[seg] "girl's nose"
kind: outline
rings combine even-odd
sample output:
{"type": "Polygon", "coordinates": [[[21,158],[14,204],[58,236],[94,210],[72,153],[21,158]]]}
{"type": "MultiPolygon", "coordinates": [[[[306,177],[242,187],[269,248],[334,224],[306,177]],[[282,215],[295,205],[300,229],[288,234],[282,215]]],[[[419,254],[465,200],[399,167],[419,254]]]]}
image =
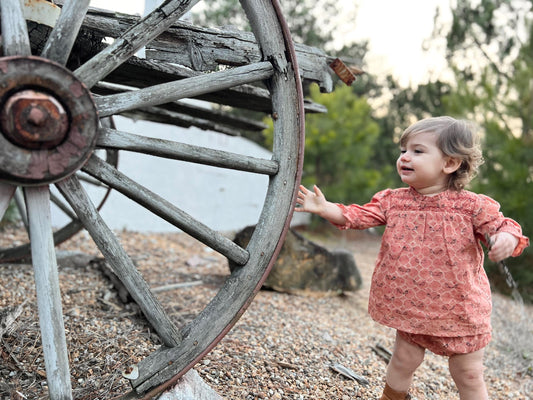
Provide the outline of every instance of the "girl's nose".
{"type": "Polygon", "coordinates": [[[410,156],[408,152],[406,151],[402,153],[401,152],[400,159],[403,161],[408,161],[410,158],[410,156]]]}

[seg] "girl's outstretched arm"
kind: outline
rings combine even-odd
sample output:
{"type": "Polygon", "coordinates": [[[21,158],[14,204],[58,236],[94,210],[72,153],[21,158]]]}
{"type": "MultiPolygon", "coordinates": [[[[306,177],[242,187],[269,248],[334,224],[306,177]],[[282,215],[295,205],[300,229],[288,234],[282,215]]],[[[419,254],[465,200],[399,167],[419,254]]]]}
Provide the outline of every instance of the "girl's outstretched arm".
{"type": "Polygon", "coordinates": [[[298,194],[296,212],[309,212],[317,215],[329,221],[338,225],[343,225],[347,222],[340,208],[334,203],[327,201],[325,197],[318,186],[314,185],[312,192],[300,184],[300,189],[298,194]]]}

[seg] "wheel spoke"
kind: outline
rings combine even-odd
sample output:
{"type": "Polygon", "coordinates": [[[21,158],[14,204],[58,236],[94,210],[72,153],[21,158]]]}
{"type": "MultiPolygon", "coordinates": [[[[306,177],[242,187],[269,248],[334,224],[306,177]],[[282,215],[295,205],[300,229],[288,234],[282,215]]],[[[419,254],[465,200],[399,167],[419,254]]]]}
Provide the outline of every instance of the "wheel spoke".
{"type": "Polygon", "coordinates": [[[125,32],[110,45],[76,70],[75,74],[90,88],[127,60],[140,49],[162,33],[196,4],[200,0],[171,0],[158,7],[132,27],[125,32]]]}
{"type": "Polygon", "coordinates": [[[86,13],[88,9],[90,0],[71,0],[64,3],[60,16],[49,37],[42,51],[41,56],[61,64],[65,65],[86,13]]]}
{"type": "Polygon", "coordinates": [[[49,204],[49,190],[48,186],[25,188],[25,194],[29,218],[32,262],[34,269],[34,277],[36,286],[37,300],[44,355],[50,398],[55,399],[72,399],[67,346],[64,326],[58,273],[51,226],[51,216],[49,204]]]}
{"type": "Polygon", "coordinates": [[[19,214],[27,232],[29,231],[29,227],[27,215],[27,211],[25,205],[22,190],[21,191],[20,189],[15,191],[14,198],[19,214]]]}
{"type": "Polygon", "coordinates": [[[2,183],[0,181],[0,219],[3,217],[16,190],[16,186],[8,185],[10,184],[2,183]]]}
{"type": "Polygon", "coordinates": [[[200,95],[225,89],[244,84],[263,80],[269,78],[273,73],[273,68],[271,62],[262,62],[258,63],[217,72],[201,75],[180,80],[161,84],[134,91],[95,98],[95,102],[100,116],[110,116],[128,110],[167,103],[181,99],[195,97],[200,95]]]}
{"type": "Polygon", "coordinates": [[[31,50],[26,22],[24,18],[22,4],[21,0],[0,0],[1,24],[2,41],[4,50],[4,56],[14,56],[16,55],[27,56],[31,55],[31,50]]]}
{"type": "Polygon", "coordinates": [[[77,218],[77,217],[73,211],[57,196],[52,193],[50,194],[51,200],[63,213],[64,213],[72,220],[78,219],[77,218]]]}
{"type": "Polygon", "coordinates": [[[273,175],[277,173],[278,169],[278,163],[272,160],[262,159],[209,148],[185,144],[167,140],[142,136],[106,128],[100,128],[97,146],[105,148],[112,148],[132,151],[150,155],[207,165],[269,175],[273,175]]]}
{"type": "Polygon", "coordinates": [[[97,157],[93,155],[84,167],[84,171],[94,176],[138,203],[144,207],[223,255],[239,264],[244,265],[249,257],[248,252],[235,244],[234,242],[206,226],[169,202],[126,176],[114,168],[97,157]]]}
{"type": "Polygon", "coordinates": [[[108,189],[107,185],[106,185],[84,173],[76,173],[77,177],[81,182],[85,182],[94,186],[103,188],[108,189]]]}
{"type": "Polygon", "coordinates": [[[128,290],[152,326],[156,330],[164,344],[169,347],[176,346],[181,341],[181,335],[164,311],[162,306],[150,291],[149,286],[135,267],[132,261],[123,248],[116,237],[103,220],[75,175],[56,183],[56,186],[69,203],[87,230],[115,273],[128,290]]]}

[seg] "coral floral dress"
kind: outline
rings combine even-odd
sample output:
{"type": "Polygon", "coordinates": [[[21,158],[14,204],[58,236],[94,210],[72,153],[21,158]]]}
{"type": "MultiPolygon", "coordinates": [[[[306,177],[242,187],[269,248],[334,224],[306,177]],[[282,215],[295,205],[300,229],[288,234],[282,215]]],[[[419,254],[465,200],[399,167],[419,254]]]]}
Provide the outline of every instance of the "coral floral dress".
{"type": "Polygon", "coordinates": [[[344,226],[336,225],[342,229],[365,229],[381,225],[386,225],[371,284],[369,303],[369,312],[372,318],[382,324],[403,331],[418,334],[447,337],[457,337],[490,333],[491,293],[488,279],[483,268],[484,253],[480,243],[486,234],[492,235],[498,232],[508,232],[520,240],[512,256],[519,256],[530,240],[522,234],[521,228],[513,219],[505,218],[499,210],[499,204],[491,198],[464,190],[459,192],[449,190],[433,196],[421,195],[414,188],[386,189],[376,194],[368,204],[362,206],[337,204],[341,209],[347,221],[344,226]]]}

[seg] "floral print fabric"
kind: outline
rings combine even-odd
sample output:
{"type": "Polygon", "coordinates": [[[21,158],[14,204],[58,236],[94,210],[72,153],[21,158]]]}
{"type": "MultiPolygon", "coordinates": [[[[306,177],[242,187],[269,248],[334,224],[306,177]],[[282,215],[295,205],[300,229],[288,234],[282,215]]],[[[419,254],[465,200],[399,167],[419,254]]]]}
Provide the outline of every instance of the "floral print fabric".
{"type": "Polygon", "coordinates": [[[453,337],[442,337],[427,335],[409,333],[401,331],[397,331],[400,336],[407,342],[431,351],[435,354],[443,356],[450,357],[454,355],[471,353],[480,350],[488,345],[491,339],[491,334],[487,333],[478,335],[453,337]]]}
{"type": "Polygon", "coordinates": [[[436,336],[450,337],[467,336],[490,333],[491,293],[488,279],[483,268],[483,250],[480,243],[486,234],[492,235],[498,232],[509,232],[520,240],[512,256],[518,256],[529,243],[529,239],[523,236],[520,226],[514,220],[504,217],[497,202],[488,197],[464,190],[459,192],[449,190],[433,196],[423,196],[412,188],[386,189],[376,194],[368,205],[339,205],[347,221],[340,229],[364,229],[381,225],[386,225],[371,284],[369,303],[369,312],[372,318],[380,323],[405,332],[436,336]]]}

